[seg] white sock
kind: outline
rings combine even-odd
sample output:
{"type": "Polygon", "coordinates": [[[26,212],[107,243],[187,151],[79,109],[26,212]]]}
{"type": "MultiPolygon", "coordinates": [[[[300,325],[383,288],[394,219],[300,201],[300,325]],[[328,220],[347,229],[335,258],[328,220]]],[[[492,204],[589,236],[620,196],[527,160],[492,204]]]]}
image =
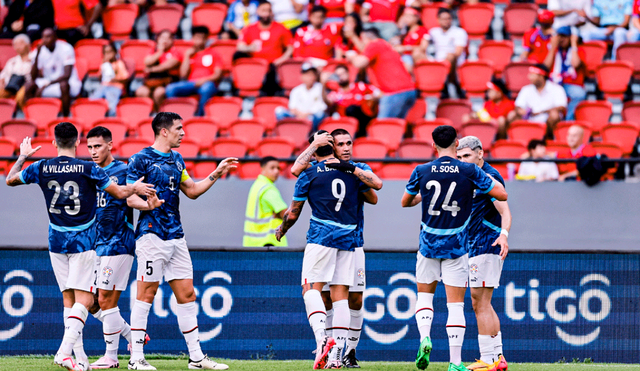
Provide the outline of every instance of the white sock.
{"type": "Polygon", "coordinates": [[[497,360],[497,356],[499,355],[503,355],[503,352],[502,335],[500,330],[495,337],[493,339],[494,350],[493,352],[496,356],[496,362],[497,360]]]}
{"type": "Polygon", "coordinates": [[[188,347],[190,360],[197,362],[202,360],[204,356],[200,346],[197,316],[197,308],[195,302],[189,302],[191,303],[177,304],[177,311],[176,315],[178,320],[179,327],[184,337],[188,347]]]}
{"type": "Polygon", "coordinates": [[[342,351],[345,346],[347,336],[349,332],[350,314],[348,304],[348,300],[344,299],[339,301],[333,302],[334,317],[333,322],[333,334],[336,344],[331,351],[330,360],[336,360],[341,359],[342,351]]]}
{"type": "Polygon", "coordinates": [[[430,337],[430,332],[434,314],[433,306],[433,302],[434,294],[428,293],[418,292],[418,295],[416,303],[416,311],[415,316],[420,335],[420,341],[422,342],[426,337],[430,337]]]}
{"type": "Polygon", "coordinates": [[[131,334],[131,326],[123,319],[122,318],[123,323],[122,328],[122,330],[120,334],[128,343],[131,343],[132,339],[131,334]]]}
{"type": "Polygon", "coordinates": [[[97,312],[92,314],[92,316],[96,319],[101,322],[103,322],[103,312],[100,308],[97,312]]]}
{"type": "Polygon", "coordinates": [[[346,346],[345,354],[356,348],[359,342],[363,321],[363,307],[359,310],[350,309],[350,326],[347,339],[346,346]]]}
{"type": "Polygon", "coordinates": [[[450,362],[456,365],[462,364],[461,353],[466,327],[466,323],[464,313],[464,302],[458,302],[456,303],[447,303],[448,311],[448,318],[446,326],[446,330],[449,338],[450,362]]]}
{"type": "Polygon", "coordinates": [[[327,315],[325,309],[324,303],[322,299],[321,294],[318,290],[310,289],[303,295],[307,316],[310,324],[315,336],[318,349],[321,345],[323,337],[326,335],[326,319],[327,315]]]}
{"type": "Polygon", "coordinates": [[[326,334],[331,337],[333,334],[332,329],[333,331],[333,317],[334,313],[333,308],[326,311],[326,334]]]}
{"type": "Polygon", "coordinates": [[[494,338],[490,335],[478,335],[478,340],[480,355],[480,360],[481,360],[488,364],[495,362],[494,345],[494,338]]]}
{"type": "MultiPolygon", "coordinates": [[[[73,347],[73,352],[75,355],[76,359],[85,360],[88,358],[84,350],[83,345],[83,334],[82,331],[73,347]]],[[[67,308],[65,307],[63,313],[64,313],[64,317],[65,325],[72,308],[67,308]]]]}
{"type": "Polygon", "coordinates": [[[144,353],[143,349],[146,331],[148,316],[152,304],[138,300],[137,299],[131,312],[131,361],[134,361],[144,359],[144,353]]]}
{"type": "Polygon", "coordinates": [[[106,350],[105,355],[113,360],[117,360],[118,349],[120,337],[122,330],[124,319],[121,317],[119,308],[117,307],[103,311],[103,333],[106,346],[106,350]]]}
{"type": "MultiPolygon", "coordinates": [[[[88,313],[87,307],[79,303],[75,303],[72,308],[68,311],[68,316],[65,321],[65,330],[62,342],[58,352],[64,355],[71,355],[72,350],[79,338],[81,340],[82,333],[88,313]]],[[[86,354],[84,354],[84,350],[82,350],[82,354],[86,359],[86,354]]],[[[78,358],[77,353],[75,358],[78,358]]]]}

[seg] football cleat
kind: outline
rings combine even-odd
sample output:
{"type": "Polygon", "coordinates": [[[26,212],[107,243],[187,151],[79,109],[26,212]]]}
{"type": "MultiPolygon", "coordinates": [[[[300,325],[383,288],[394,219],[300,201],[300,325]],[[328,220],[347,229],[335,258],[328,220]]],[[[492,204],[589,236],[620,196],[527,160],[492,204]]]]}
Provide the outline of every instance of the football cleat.
{"type": "Polygon", "coordinates": [[[463,363],[461,363],[458,365],[452,364],[454,363],[449,363],[448,371],[469,371],[469,369],[465,367],[463,363]]]}
{"type": "Polygon", "coordinates": [[[197,362],[189,360],[188,369],[195,369],[216,370],[227,370],[229,367],[225,364],[218,363],[212,360],[206,355],[203,359],[197,362]]]}
{"type": "Polygon", "coordinates": [[[326,367],[328,355],[333,346],[335,346],[335,341],[332,337],[324,336],[322,340],[320,348],[316,351],[316,355],[314,363],[313,369],[322,369],[326,367]]]}
{"type": "Polygon", "coordinates": [[[497,371],[507,371],[508,369],[508,365],[503,355],[501,354],[499,355],[498,356],[498,360],[499,361],[495,362],[496,368],[497,371]]]}
{"type": "Polygon", "coordinates": [[[430,353],[432,349],[432,343],[429,337],[425,337],[420,344],[420,346],[417,354],[415,363],[417,368],[423,370],[427,368],[429,364],[430,360],[430,353]]]}
{"type": "Polygon", "coordinates": [[[64,355],[60,353],[59,353],[55,355],[54,359],[54,363],[59,366],[67,369],[68,370],[76,370],[76,364],[72,356],[70,355],[64,355]]]}
{"type": "Polygon", "coordinates": [[[87,371],[91,369],[90,366],[89,360],[87,359],[76,359],[76,364],[74,370],[79,371],[87,371]]]}
{"type": "Polygon", "coordinates": [[[94,369],[104,369],[115,368],[119,368],[119,362],[110,358],[106,356],[103,356],[95,362],[91,364],[91,368],[94,369]]]}
{"type": "Polygon", "coordinates": [[[152,370],[157,370],[154,366],[150,365],[145,359],[139,359],[141,360],[132,361],[130,360],[128,364],[128,369],[131,370],[149,370],[154,371],[152,370]]]}
{"type": "Polygon", "coordinates": [[[332,360],[327,363],[324,368],[327,369],[339,369],[343,367],[342,362],[341,362],[338,360],[332,360]]]}
{"type": "Polygon", "coordinates": [[[497,371],[496,364],[494,363],[489,364],[481,360],[476,360],[476,362],[468,366],[467,367],[468,370],[477,371],[497,371]]]}
{"type": "MultiPolygon", "coordinates": [[[[144,344],[142,345],[147,345],[147,344],[150,340],[150,338],[148,334],[145,334],[144,344]]],[[[130,353],[131,351],[131,344],[130,342],[127,346],[127,349],[130,353]]]]}
{"type": "Polygon", "coordinates": [[[358,366],[358,361],[356,357],[356,351],[355,349],[351,349],[343,358],[343,363],[344,367],[349,368],[360,368],[359,364],[358,366]]]}

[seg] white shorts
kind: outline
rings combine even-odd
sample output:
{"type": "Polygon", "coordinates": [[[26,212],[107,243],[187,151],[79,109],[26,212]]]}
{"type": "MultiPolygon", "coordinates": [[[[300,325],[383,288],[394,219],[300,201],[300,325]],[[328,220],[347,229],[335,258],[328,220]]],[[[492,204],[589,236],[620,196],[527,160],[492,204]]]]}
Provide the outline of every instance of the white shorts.
{"type": "Polygon", "coordinates": [[[419,251],[417,255],[416,274],[417,282],[428,284],[437,281],[441,281],[446,285],[456,287],[467,287],[468,283],[468,253],[456,259],[446,259],[426,258],[419,251]]]}
{"type": "Polygon", "coordinates": [[[354,282],[355,261],[354,256],[354,252],[327,247],[316,244],[307,244],[304,253],[301,284],[314,283],[330,283],[333,285],[341,285],[352,286],[354,282]]]}
{"type": "Polygon", "coordinates": [[[504,262],[499,255],[493,254],[484,254],[469,258],[469,286],[474,288],[483,287],[488,287],[495,288],[499,287],[499,283],[504,262]]]}
{"type": "Polygon", "coordinates": [[[50,258],[56,280],[61,292],[66,290],[73,289],[89,292],[93,292],[95,288],[95,259],[96,255],[94,250],[84,252],[71,254],[57,253],[50,252],[50,258]]]}
{"type": "MultiPolygon", "coordinates": [[[[364,249],[361,247],[355,249],[354,254],[354,281],[353,285],[349,287],[349,292],[364,292],[366,287],[365,264],[365,258],[364,249]]],[[[323,287],[323,292],[330,291],[330,283],[323,287]]]]}
{"type": "Polygon", "coordinates": [[[98,289],[109,291],[125,291],[128,285],[129,278],[134,258],[132,255],[124,254],[125,255],[107,256],[101,256],[97,257],[98,265],[97,274],[97,282],[96,282],[98,289]]]}
{"type": "Polygon", "coordinates": [[[176,239],[164,241],[154,234],[150,233],[142,236],[136,242],[136,253],[138,261],[137,280],[149,282],[161,282],[163,277],[168,282],[177,279],[193,279],[193,267],[185,238],[176,239]]]}

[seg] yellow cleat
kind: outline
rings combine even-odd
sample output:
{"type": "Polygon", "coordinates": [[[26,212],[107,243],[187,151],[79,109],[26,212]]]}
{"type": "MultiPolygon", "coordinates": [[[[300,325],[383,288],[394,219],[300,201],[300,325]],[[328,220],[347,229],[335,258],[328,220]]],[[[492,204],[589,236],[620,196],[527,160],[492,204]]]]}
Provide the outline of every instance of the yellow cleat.
{"type": "Polygon", "coordinates": [[[468,370],[477,371],[497,371],[497,366],[496,368],[497,363],[493,363],[489,364],[481,360],[476,360],[476,362],[468,366],[467,367],[468,370]]]}

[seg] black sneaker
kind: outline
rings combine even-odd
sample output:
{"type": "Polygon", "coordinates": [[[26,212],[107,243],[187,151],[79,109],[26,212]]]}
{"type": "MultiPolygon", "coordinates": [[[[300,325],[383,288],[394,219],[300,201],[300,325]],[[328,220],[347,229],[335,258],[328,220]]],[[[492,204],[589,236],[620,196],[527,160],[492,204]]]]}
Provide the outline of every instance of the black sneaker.
{"type": "Polygon", "coordinates": [[[359,364],[358,366],[358,361],[356,357],[356,351],[355,349],[351,349],[344,357],[343,359],[343,363],[344,367],[349,368],[360,368],[359,364]]]}

